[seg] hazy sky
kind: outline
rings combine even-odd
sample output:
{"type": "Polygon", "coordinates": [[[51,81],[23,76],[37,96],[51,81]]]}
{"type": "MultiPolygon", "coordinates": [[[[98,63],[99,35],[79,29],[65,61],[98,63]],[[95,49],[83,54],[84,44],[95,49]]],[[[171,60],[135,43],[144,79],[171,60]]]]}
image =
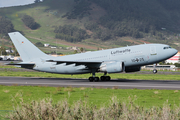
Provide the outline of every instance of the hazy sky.
{"type": "Polygon", "coordinates": [[[4,7],[15,6],[24,5],[34,3],[35,0],[0,0],[0,7],[4,7]]]}

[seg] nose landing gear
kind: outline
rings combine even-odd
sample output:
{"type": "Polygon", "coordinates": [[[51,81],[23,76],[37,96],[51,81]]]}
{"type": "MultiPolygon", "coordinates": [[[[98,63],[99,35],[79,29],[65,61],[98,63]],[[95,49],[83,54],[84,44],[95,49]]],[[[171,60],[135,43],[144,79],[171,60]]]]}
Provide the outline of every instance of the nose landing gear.
{"type": "Polygon", "coordinates": [[[153,73],[156,74],[157,72],[156,68],[155,70],[154,68],[153,73]]]}
{"type": "Polygon", "coordinates": [[[153,72],[155,75],[157,72],[156,65],[158,64],[153,64],[153,69],[154,67],[153,72]]]}

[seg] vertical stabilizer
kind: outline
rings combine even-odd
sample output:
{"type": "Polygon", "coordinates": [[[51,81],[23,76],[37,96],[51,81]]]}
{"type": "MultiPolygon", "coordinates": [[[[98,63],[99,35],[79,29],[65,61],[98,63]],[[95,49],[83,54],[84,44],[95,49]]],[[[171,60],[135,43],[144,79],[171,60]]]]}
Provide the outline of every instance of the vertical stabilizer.
{"type": "Polygon", "coordinates": [[[36,58],[43,58],[49,56],[47,55],[40,50],[33,44],[20,33],[18,32],[11,32],[13,33],[8,33],[12,41],[21,57],[23,61],[23,62],[28,61],[30,61],[36,58]]]}

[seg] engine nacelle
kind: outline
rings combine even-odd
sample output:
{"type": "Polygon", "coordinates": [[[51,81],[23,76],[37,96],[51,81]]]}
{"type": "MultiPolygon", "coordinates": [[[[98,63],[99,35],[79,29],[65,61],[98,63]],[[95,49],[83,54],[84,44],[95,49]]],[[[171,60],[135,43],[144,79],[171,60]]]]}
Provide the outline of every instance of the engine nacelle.
{"type": "Polygon", "coordinates": [[[125,67],[124,62],[111,62],[113,63],[108,63],[101,66],[100,68],[100,72],[114,73],[119,73],[124,71],[125,69],[125,67]]]}
{"type": "Polygon", "coordinates": [[[137,72],[141,70],[141,66],[137,66],[133,67],[125,67],[125,71],[126,73],[133,72],[137,72]]]}

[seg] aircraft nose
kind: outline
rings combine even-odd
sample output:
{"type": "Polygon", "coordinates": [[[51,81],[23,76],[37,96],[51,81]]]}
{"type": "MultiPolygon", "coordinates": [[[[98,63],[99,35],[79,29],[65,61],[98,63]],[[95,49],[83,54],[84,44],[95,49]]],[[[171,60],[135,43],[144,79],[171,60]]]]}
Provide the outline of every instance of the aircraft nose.
{"type": "Polygon", "coordinates": [[[173,53],[174,55],[177,54],[178,50],[177,50],[173,48],[173,53]]]}

